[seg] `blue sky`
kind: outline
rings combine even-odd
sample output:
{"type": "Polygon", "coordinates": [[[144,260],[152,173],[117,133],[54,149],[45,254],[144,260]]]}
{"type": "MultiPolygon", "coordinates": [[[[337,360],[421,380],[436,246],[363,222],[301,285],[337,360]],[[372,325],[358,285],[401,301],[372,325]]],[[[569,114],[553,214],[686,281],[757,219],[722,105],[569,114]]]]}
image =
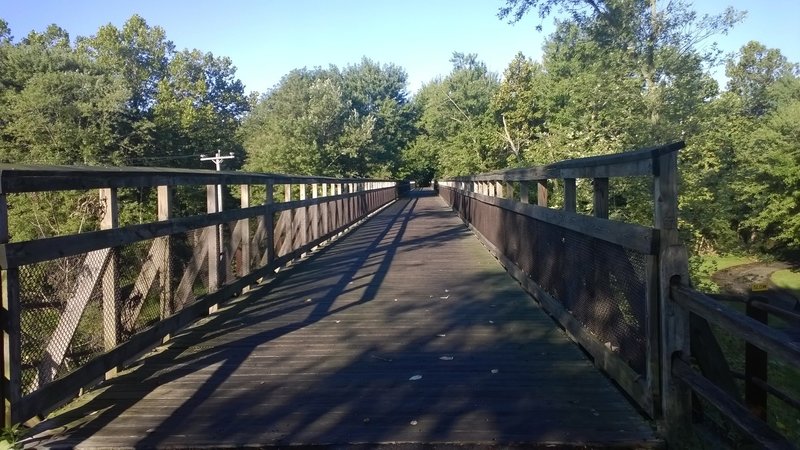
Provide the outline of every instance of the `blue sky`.
{"type": "MultiPolygon", "coordinates": [[[[410,91],[415,91],[423,83],[450,71],[449,57],[453,51],[476,53],[494,71],[501,73],[517,51],[538,59],[543,39],[551,29],[549,18],[542,33],[534,29],[540,20],[532,15],[514,26],[496,18],[497,9],[505,2],[501,0],[420,0],[387,1],[383,0],[192,0],[144,0],[128,1],[106,0],[4,0],[0,6],[0,17],[8,21],[14,36],[19,40],[32,30],[42,31],[48,24],[55,23],[68,31],[72,37],[92,35],[102,25],[110,23],[120,26],[133,14],[140,14],[151,26],[160,25],[179,49],[194,48],[231,58],[238,69],[237,73],[248,91],[264,91],[276,84],[284,74],[295,68],[357,63],[364,55],[381,62],[399,64],[408,71],[410,91]]],[[[729,5],[748,12],[748,17],[728,35],[714,38],[725,52],[734,52],[752,38],[772,47],[778,47],[792,62],[800,62],[800,0],[697,0],[694,7],[701,13],[719,12],[729,5]]]]}

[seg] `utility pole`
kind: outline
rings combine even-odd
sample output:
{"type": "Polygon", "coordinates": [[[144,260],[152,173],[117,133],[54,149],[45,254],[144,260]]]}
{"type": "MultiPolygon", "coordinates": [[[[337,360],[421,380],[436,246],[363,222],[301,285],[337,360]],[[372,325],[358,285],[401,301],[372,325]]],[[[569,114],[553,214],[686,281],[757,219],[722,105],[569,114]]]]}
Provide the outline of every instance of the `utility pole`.
{"type": "MultiPolygon", "coordinates": [[[[226,273],[225,264],[225,255],[222,225],[216,225],[216,247],[218,252],[217,273],[217,279],[219,284],[218,289],[224,282],[224,278],[226,273]]],[[[222,161],[235,158],[232,151],[227,155],[223,156],[218,149],[216,155],[212,156],[201,155],[200,161],[212,161],[216,166],[216,171],[221,171],[222,161]]],[[[216,203],[215,212],[222,212],[222,184],[216,184],[216,203]]],[[[211,253],[208,257],[211,258],[211,253]]]]}
{"type": "MultiPolygon", "coordinates": [[[[228,159],[232,159],[235,157],[233,152],[231,152],[227,155],[223,156],[219,150],[217,150],[216,155],[212,156],[201,155],[200,161],[213,161],[216,167],[216,171],[221,171],[222,162],[228,159]]],[[[217,212],[220,212],[222,209],[222,186],[219,184],[217,184],[217,212]]]]}

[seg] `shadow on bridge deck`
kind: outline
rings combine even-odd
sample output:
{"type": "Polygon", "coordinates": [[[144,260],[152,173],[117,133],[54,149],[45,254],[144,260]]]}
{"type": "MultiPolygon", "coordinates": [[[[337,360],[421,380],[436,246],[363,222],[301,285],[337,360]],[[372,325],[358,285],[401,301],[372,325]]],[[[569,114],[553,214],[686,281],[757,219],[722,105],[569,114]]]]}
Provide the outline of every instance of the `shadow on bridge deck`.
{"type": "Polygon", "coordinates": [[[436,448],[452,446],[548,445],[637,446],[659,445],[649,425],[505,272],[440,198],[421,192],[394,203],[339,242],[265,286],[257,288],[179,335],[39,427],[51,435],[32,444],[53,447],[162,447],[312,445],[392,444],[396,447],[436,444],[436,448]]]}

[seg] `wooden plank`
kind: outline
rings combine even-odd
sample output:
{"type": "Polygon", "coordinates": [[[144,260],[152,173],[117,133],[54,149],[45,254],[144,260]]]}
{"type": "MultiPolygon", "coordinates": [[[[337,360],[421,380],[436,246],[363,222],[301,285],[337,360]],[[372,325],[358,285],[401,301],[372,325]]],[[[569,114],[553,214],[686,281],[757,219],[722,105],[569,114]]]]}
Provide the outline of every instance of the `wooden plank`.
{"type": "Polygon", "coordinates": [[[690,365],[680,359],[676,359],[672,367],[672,373],[682,382],[689,386],[695,392],[707,400],[718,409],[735,424],[753,438],[760,447],[767,449],[792,449],[796,448],[786,438],[775,431],[764,422],[753,416],[744,406],[732,399],[721,389],[693,370],[690,365]]]}
{"type": "Polygon", "coordinates": [[[575,231],[631,249],[644,254],[654,254],[656,250],[658,231],[642,226],[577,214],[567,214],[561,211],[522,203],[506,199],[500,199],[463,191],[459,194],[473,199],[509,210],[522,215],[575,231]]]}

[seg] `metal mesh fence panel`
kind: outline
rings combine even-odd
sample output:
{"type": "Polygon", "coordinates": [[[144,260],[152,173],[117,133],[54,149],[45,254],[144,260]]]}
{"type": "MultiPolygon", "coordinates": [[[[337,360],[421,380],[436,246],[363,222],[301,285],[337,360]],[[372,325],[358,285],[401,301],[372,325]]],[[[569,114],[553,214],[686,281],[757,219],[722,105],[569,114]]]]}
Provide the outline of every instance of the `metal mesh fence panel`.
{"type": "Polygon", "coordinates": [[[102,250],[20,267],[20,289],[21,369],[22,395],[31,392],[41,385],[51,381],[66,371],[103,350],[102,319],[102,282],[103,270],[111,257],[111,251],[102,250]],[[84,321],[83,316],[91,317],[84,321]]]}

